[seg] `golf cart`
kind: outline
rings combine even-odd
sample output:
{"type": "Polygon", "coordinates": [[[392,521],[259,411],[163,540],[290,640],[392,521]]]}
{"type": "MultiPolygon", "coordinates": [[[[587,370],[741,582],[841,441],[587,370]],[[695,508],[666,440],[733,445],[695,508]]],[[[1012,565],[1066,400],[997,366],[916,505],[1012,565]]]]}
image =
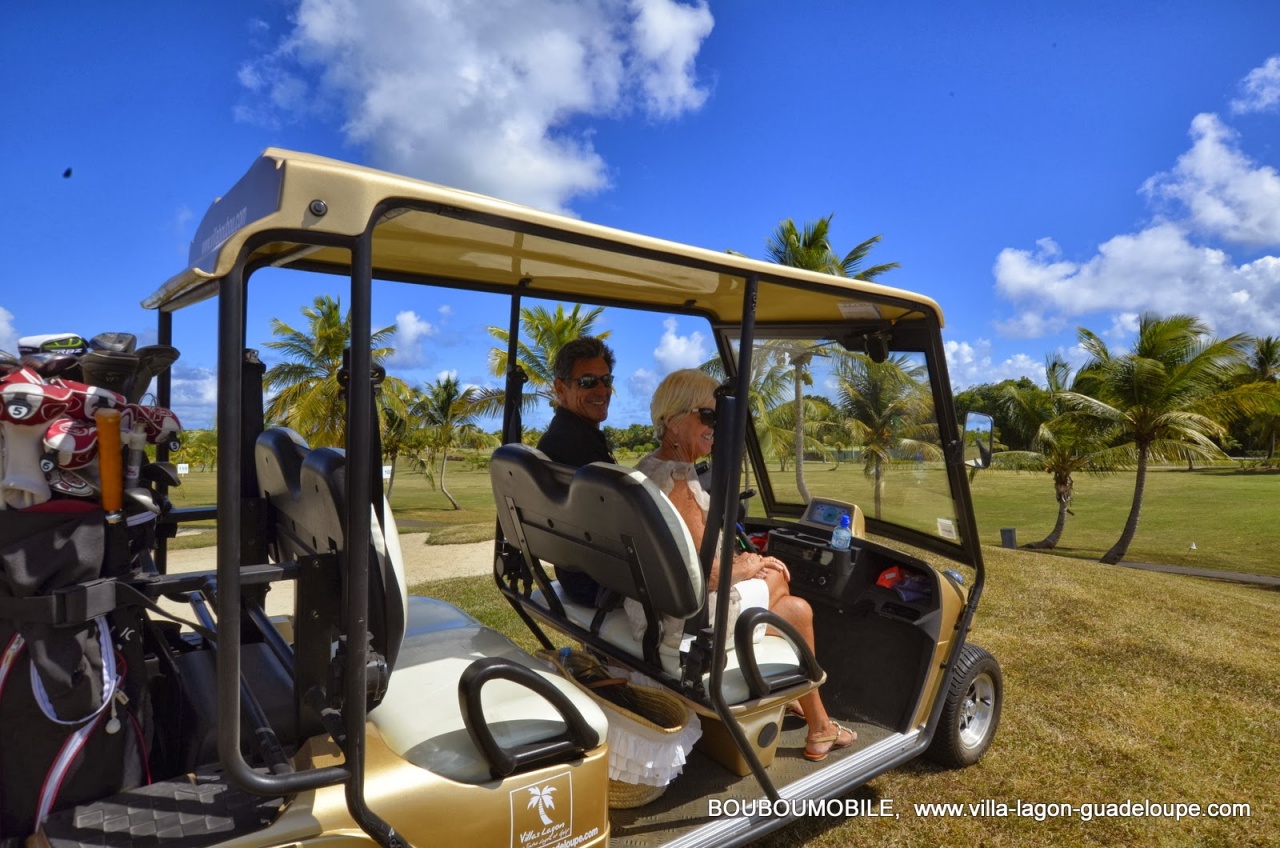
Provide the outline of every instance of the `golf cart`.
{"type": "MultiPolygon", "coordinates": [[[[203,217],[186,267],[143,302],[158,313],[158,343],[174,345],[174,322],[184,309],[217,298],[217,506],[164,510],[146,567],[112,576],[118,602],[140,611],[152,734],[148,782],[105,797],[75,799],[43,815],[30,845],[473,845],[536,848],[624,844],[729,845],[746,843],[805,814],[803,801],[839,798],[891,768],[924,754],[954,767],[974,763],[991,744],[1001,710],[1001,674],[992,656],[965,641],[985,579],[966,473],[990,456],[990,419],[955,420],[936,303],[911,293],[630,234],[325,158],[270,148],[203,217]],[[544,649],[535,655],[448,603],[407,594],[394,513],[383,497],[370,330],[373,297],[393,297],[407,285],[459,289],[505,297],[510,315],[504,442],[489,459],[497,521],[493,582],[544,649]],[[706,543],[698,550],[666,497],[630,467],[598,463],[577,469],[557,464],[521,442],[520,308],[534,298],[702,319],[714,337],[721,370],[706,543]],[[245,344],[251,282],[274,286],[281,268],[322,292],[339,280],[352,319],[345,387],[346,450],[313,446],[301,435],[265,422],[261,360],[245,344]],[[569,654],[586,656],[678,704],[703,732],[680,770],[644,807],[612,803],[618,778],[611,766],[613,710],[554,661],[569,654]],[[811,474],[804,497],[793,473],[772,470],[788,452],[782,426],[757,401],[765,380],[811,361],[816,385],[891,387],[903,401],[884,437],[853,428],[834,471],[811,474]],[[709,609],[706,578],[713,556],[755,546],[788,564],[792,590],[814,610],[815,650],[776,615],[753,609],[726,628],[730,568],[720,568],[722,605],[709,609]],[[642,606],[645,617],[672,616],[690,621],[678,655],[660,654],[649,632],[640,639],[559,595],[553,566],[571,562],[642,606]],[[858,733],[856,744],[817,763],[801,757],[806,729],[786,705],[818,686],[831,717],[858,733]],[[169,574],[166,542],[184,522],[217,519],[216,571],[169,574]],[[263,611],[265,592],[293,588],[294,615],[274,620],[263,611]],[[165,597],[190,603],[195,621],[173,624],[153,602],[165,597]],[[843,515],[854,534],[847,549],[830,544],[843,515]]],[[[169,406],[168,373],[158,377],[158,404],[169,406]]]]}

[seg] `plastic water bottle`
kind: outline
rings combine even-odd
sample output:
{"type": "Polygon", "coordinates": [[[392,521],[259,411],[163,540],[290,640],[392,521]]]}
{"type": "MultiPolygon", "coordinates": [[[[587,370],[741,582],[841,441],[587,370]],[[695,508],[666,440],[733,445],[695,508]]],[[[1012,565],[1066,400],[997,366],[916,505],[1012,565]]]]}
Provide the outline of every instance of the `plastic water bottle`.
{"type": "Polygon", "coordinates": [[[846,550],[850,548],[852,536],[851,529],[851,516],[847,513],[842,513],[840,519],[840,524],[832,531],[831,544],[832,548],[839,550],[846,550]]]}

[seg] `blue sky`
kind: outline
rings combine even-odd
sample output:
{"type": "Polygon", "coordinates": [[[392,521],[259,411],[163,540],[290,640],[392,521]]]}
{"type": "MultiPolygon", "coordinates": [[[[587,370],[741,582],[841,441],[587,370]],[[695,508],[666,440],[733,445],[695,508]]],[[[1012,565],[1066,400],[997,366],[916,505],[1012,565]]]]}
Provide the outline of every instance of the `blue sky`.
{"type": "MultiPolygon", "coordinates": [[[[1269,2],[956,3],[678,2],[671,0],[491,0],[485,3],[328,0],[231,0],[199,4],[6,4],[0,14],[0,195],[6,261],[0,269],[0,348],[15,351],[17,337],[34,333],[126,331],[153,340],[154,317],[137,303],[185,264],[187,246],[203,210],[272,145],[332,156],[571,214],[623,229],[763,258],[766,237],[784,217],[807,222],[834,211],[833,241],[841,252],[877,232],[885,237],[871,259],[902,264],[881,281],[925,293],[943,305],[953,381],[959,386],[1041,372],[1046,352],[1073,353],[1077,325],[1124,346],[1142,310],[1195,312],[1220,333],[1280,334],[1280,4],[1269,2]]],[[[418,384],[450,371],[466,383],[488,383],[486,325],[505,322],[506,308],[495,300],[447,292],[416,292],[375,300],[375,323],[402,328],[394,373],[418,384]]],[[[609,424],[644,420],[643,392],[668,370],[697,362],[712,350],[706,328],[691,320],[642,320],[610,309],[600,327],[615,331],[620,389],[609,424]]],[[[179,316],[176,409],[190,428],[209,423],[213,403],[211,308],[179,316]]],[[[250,314],[254,344],[268,340],[270,317],[298,326],[311,291],[280,272],[250,314]]]]}

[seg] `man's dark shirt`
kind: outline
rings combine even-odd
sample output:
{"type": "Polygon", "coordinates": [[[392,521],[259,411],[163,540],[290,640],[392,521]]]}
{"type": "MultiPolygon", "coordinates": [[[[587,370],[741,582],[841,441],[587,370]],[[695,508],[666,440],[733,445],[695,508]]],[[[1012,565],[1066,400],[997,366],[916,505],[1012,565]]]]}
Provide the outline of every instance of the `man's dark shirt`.
{"type": "MultiPolygon", "coordinates": [[[[578,467],[597,461],[612,463],[617,462],[609,451],[604,434],[595,424],[562,407],[557,407],[550,424],[536,447],[554,461],[578,467]]],[[[594,607],[600,587],[598,583],[586,574],[568,566],[557,564],[556,575],[565,594],[575,603],[594,607]]]]}

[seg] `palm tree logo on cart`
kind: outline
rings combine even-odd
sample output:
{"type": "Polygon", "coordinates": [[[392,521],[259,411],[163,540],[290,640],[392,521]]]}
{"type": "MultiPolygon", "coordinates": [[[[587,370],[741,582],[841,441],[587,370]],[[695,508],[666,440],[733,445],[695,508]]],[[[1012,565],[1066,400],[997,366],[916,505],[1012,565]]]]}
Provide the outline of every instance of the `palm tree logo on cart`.
{"type": "Polygon", "coordinates": [[[553,786],[536,786],[528,789],[531,796],[527,808],[537,808],[537,812],[542,823],[548,826],[553,824],[552,820],[545,814],[547,809],[555,810],[555,806],[552,795],[557,789],[553,786]]]}

